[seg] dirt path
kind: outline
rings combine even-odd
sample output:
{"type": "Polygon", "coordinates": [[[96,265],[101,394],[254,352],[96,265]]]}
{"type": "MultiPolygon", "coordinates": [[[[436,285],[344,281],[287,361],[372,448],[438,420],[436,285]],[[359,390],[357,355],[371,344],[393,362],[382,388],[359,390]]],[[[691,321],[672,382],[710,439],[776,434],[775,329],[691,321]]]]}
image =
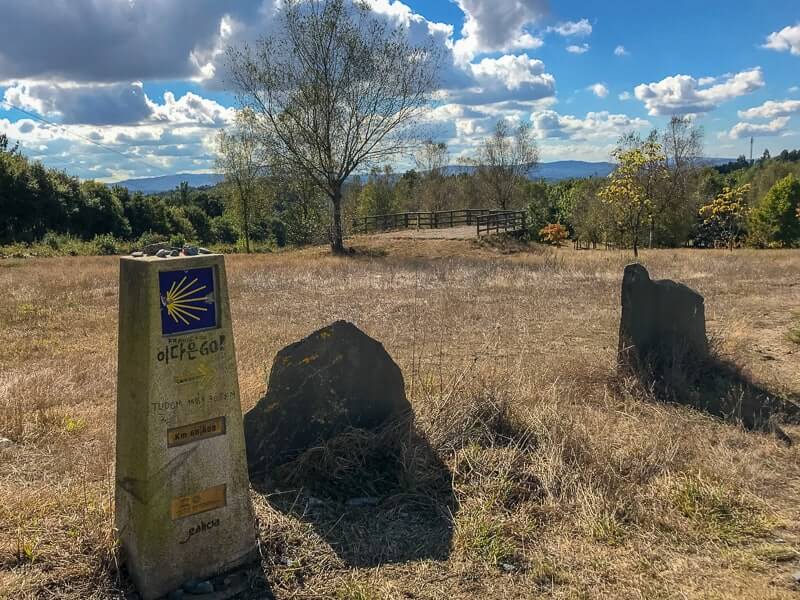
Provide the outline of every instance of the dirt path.
{"type": "Polygon", "coordinates": [[[477,237],[476,228],[474,225],[449,228],[431,229],[412,229],[387,232],[375,234],[371,236],[380,239],[442,239],[446,240],[473,239],[477,237]]]}

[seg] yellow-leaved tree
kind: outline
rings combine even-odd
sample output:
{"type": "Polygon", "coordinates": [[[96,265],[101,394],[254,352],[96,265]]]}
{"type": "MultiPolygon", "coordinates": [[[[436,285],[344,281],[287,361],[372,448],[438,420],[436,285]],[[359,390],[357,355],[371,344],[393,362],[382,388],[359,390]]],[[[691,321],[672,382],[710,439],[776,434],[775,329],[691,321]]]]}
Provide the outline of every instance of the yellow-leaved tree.
{"type": "Polygon", "coordinates": [[[649,220],[655,203],[655,196],[663,187],[663,183],[668,174],[666,157],[656,135],[652,134],[643,141],[633,136],[626,137],[611,155],[618,163],[616,168],[599,194],[601,200],[609,206],[618,230],[630,239],[634,255],[638,258],[638,249],[642,229],[649,220]]]}
{"type": "Polygon", "coordinates": [[[725,186],[722,192],[715,197],[711,202],[699,208],[699,213],[704,219],[703,224],[711,229],[712,239],[724,242],[732,252],[736,239],[742,234],[749,210],[745,197],[751,188],[750,183],[733,188],[725,186]]]}

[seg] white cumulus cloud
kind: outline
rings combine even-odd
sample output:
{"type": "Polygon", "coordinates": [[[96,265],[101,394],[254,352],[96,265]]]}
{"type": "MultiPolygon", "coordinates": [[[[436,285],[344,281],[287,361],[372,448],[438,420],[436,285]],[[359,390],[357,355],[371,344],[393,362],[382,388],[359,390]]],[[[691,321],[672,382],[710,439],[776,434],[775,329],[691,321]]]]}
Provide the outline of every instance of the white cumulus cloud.
{"type": "Polygon", "coordinates": [[[576,36],[583,37],[591,34],[593,30],[591,23],[585,18],[578,21],[569,21],[560,23],[555,26],[549,27],[548,31],[557,33],[563,37],[576,36]]]}
{"type": "Polygon", "coordinates": [[[627,56],[630,54],[623,45],[618,45],[614,50],[614,55],[619,57],[623,56],[627,56]]]}
{"type": "Polygon", "coordinates": [[[234,109],[225,107],[214,101],[189,92],[177,100],[172,92],[164,93],[164,105],[153,101],[145,94],[142,82],[104,84],[58,83],[31,81],[15,81],[5,91],[3,100],[6,104],[45,116],[65,125],[81,124],[88,125],[132,125],[153,122],[180,124],[194,124],[202,126],[222,126],[234,119],[234,109]]]}
{"type": "Polygon", "coordinates": [[[788,26],[777,32],[774,32],[769,35],[763,47],[781,52],[788,51],[794,55],[800,55],[800,24],[793,26],[788,26]]]}
{"type": "Polygon", "coordinates": [[[599,98],[604,98],[608,96],[609,92],[607,86],[599,82],[592,85],[587,88],[599,98]]]}
{"type": "Polygon", "coordinates": [[[552,110],[534,111],[532,118],[535,134],[540,138],[556,138],[579,140],[602,139],[609,139],[616,138],[633,129],[640,129],[649,127],[650,123],[643,119],[622,114],[613,114],[606,111],[596,112],[588,112],[585,118],[569,115],[564,115],[552,110]]]}
{"type": "Polygon", "coordinates": [[[787,100],[783,101],[765,101],[762,105],[738,112],[738,116],[743,119],[752,119],[757,118],[770,119],[787,116],[800,112],[800,100],[787,100]]]}
{"type": "Polygon", "coordinates": [[[743,122],[738,123],[732,128],[728,134],[730,138],[735,139],[752,136],[774,136],[779,135],[785,132],[790,119],[789,117],[779,117],[766,124],[755,124],[743,122]]]}
{"type": "Polygon", "coordinates": [[[532,101],[553,96],[555,92],[555,79],[552,74],[545,72],[545,65],[541,60],[530,58],[526,53],[518,56],[507,55],[497,58],[485,58],[469,66],[475,83],[466,89],[450,90],[447,94],[452,101],[468,104],[486,104],[513,100],[532,101]]]}
{"type": "Polygon", "coordinates": [[[7,104],[48,117],[56,119],[65,124],[125,124],[139,122],[149,117],[151,113],[141,82],[104,84],[57,83],[38,81],[14,81],[5,91],[3,99],[7,104]]]}
{"type": "Polygon", "coordinates": [[[508,51],[516,49],[533,49],[542,46],[542,41],[529,32],[530,26],[538,22],[546,13],[548,9],[547,0],[494,0],[490,2],[483,0],[455,0],[465,15],[464,24],[461,33],[461,38],[455,41],[453,48],[457,58],[462,62],[469,61],[478,54],[499,51],[508,51]]]}
{"type": "Polygon", "coordinates": [[[711,86],[705,85],[693,77],[685,75],[670,76],[658,82],[637,85],[635,89],[635,97],[643,102],[651,116],[697,113],[708,112],[727,101],[752,92],[765,85],[761,68],[752,69],[720,78],[721,82],[711,86]]]}
{"type": "Polygon", "coordinates": [[[567,52],[575,54],[582,54],[588,52],[589,48],[589,44],[585,43],[580,45],[570,45],[566,47],[567,52]]]}

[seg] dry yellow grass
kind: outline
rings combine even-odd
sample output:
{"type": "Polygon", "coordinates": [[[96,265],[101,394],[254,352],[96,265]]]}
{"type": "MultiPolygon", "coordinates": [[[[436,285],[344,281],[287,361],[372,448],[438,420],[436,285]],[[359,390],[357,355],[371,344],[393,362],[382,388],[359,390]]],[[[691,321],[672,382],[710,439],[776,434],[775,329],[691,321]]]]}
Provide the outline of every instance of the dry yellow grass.
{"type": "MultiPolygon", "coordinates": [[[[647,598],[796,598],[790,573],[800,570],[800,454],[766,434],[748,433],[687,408],[648,403],[637,386],[614,377],[620,279],[627,252],[529,249],[461,240],[404,240],[360,238],[356,256],[335,259],[319,248],[281,254],[227,257],[244,410],[262,395],[273,356],[281,347],[336,319],[348,319],[381,341],[403,369],[421,440],[403,448],[401,471],[416,493],[397,496],[370,509],[352,510],[340,502],[293,490],[292,509],[254,490],[267,580],[278,598],[647,598]],[[422,445],[431,449],[453,487],[451,501],[433,492],[424,478],[432,460],[414,454],[422,445]]],[[[0,433],[14,442],[0,451],[0,598],[116,598],[131,590],[117,569],[112,526],[117,286],[118,266],[115,258],[2,260],[0,269],[0,433]]],[[[709,331],[724,351],[765,387],[785,394],[800,392],[800,349],[786,336],[800,302],[800,253],[791,251],[663,251],[643,252],[642,260],[654,276],[681,280],[705,295],[709,331]]],[[[800,427],[787,427],[788,434],[800,439],[800,427]]]]}

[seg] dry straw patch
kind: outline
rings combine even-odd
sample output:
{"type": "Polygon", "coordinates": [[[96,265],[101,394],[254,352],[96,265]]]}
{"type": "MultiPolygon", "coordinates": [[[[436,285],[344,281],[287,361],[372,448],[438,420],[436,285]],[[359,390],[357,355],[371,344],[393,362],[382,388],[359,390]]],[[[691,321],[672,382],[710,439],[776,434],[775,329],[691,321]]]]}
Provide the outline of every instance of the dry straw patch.
{"type": "MultiPolygon", "coordinates": [[[[349,319],[382,342],[403,370],[417,417],[412,435],[399,426],[374,435],[355,431],[298,459],[269,495],[258,483],[253,491],[267,580],[278,598],[517,598],[796,597],[789,573],[798,570],[800,471],[797,446],[786,447],[767,434],[749,433],[690,409],[650,401],[641,387],[614,374],[620,279],[628,255],[616,252],[528,249],[510,243],[482,244],[461,240],[402,240],[361,238],[355,257],[332,258],[322,248],[267,256],[227,257],[244,409],[251,407],[262,393],[272,358],[281,347],[339,318],[349,319]]],[[[128,585],[116,566],[112,532],[117,264],[113,257],[0,261],[0,414],[0,433],[14,442],[0,451],[0,597],[103,598],[124,595],[128,585]]],[[[722,355],[742,366],[765,388],[790,395],[800,392],[797,346],[786,334],[800,300],[800,255],[791,251],[675,251],[644,251],[643,261],[654,276],[682,280],[705,295],[710,333],[719,340],[722,355]]]]}

